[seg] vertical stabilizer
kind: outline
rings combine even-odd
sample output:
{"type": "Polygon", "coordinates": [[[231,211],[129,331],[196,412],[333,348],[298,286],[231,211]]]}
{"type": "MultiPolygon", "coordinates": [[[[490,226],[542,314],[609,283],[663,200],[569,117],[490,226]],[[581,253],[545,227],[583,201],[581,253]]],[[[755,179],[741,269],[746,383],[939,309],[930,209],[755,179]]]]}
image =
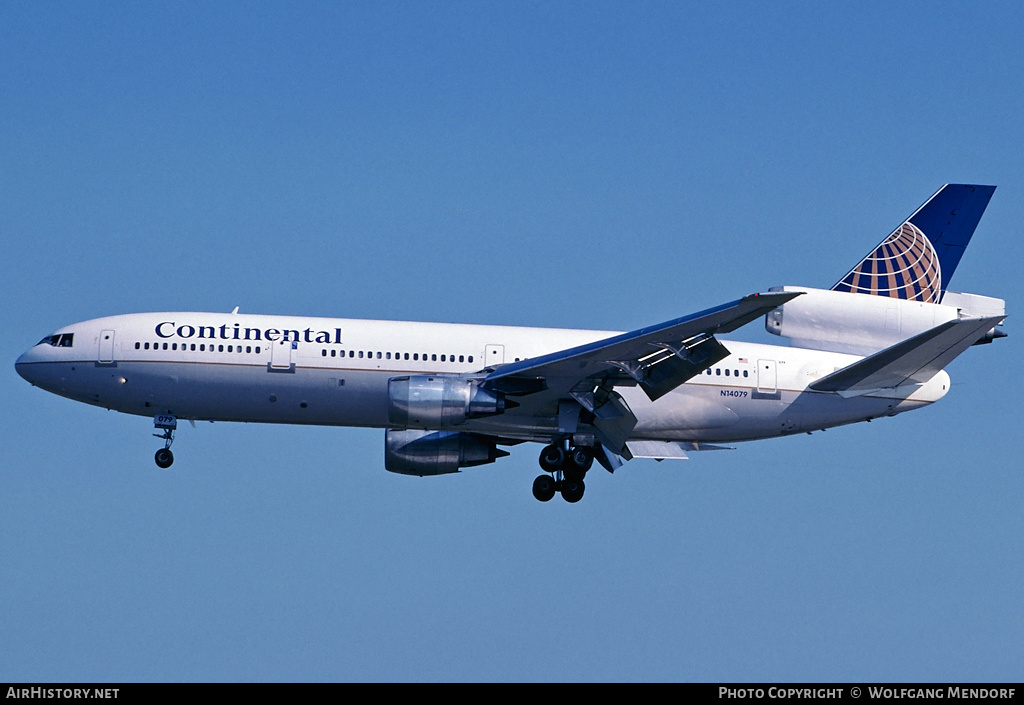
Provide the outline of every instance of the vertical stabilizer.
{"type": "Polygon", "coordinates": [[[996,186],[946,184],[831,289],[835,291],[859,293],[933,303],[939,303],[994,191],[996,186]]]}

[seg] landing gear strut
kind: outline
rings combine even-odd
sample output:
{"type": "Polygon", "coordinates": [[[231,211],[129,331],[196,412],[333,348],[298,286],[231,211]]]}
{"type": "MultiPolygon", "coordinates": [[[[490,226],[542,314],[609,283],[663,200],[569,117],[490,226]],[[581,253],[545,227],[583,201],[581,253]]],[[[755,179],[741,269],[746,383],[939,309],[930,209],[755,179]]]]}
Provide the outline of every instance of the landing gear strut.
{"type": "Polygon", "coordinates": [[[154,427],[162,430],[162,434],[152,434],[156,437],[165,441],[164,447],[155,452],[155,461],[158,467],[165,469],[170,467],[173,463],[174,458],[170,448],[173,441],[174,430],[176,429],[176,417],[169,414],[162,414],[154,416],[154,427]]]}
{"type": "Polygon", "coordinates": [[[550,444],[542,450],[539,460],[542,469],[551,475],[538,475],[533,484],[533,493],[536,499],[543,502],[549,501],[557,491],[566,502],[573,503],[580,501],[585,491],[584,477],[592,465],[594,458],[593,449],[585,446],[575,446],[567,450],[558,444],[550,444]]]}

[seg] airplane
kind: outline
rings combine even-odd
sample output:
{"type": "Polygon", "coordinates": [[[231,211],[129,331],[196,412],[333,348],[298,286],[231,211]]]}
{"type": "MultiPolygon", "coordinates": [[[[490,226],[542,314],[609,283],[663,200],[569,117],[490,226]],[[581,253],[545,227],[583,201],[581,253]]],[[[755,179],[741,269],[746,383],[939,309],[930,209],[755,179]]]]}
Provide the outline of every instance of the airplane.
{"type": "Polygon", "coordinates": [[[772,288],[694,314],[627,332],[345,319],[188,312],[137,313],[93,319],[58,329],[19,357],[15,370],[32,385],[79,402],[151,418],[163,444],[154,454],[157,466],[168,469],[177,420],[304,424],[383,428],[385,470],[406,475],[434,476],[494,462],[510,452],[500,447],[530,442],[543,444],[532,494],[542,502],[559,494],[570,504],[583,498],[586,475],[595,461],[611,473],[632,458],[685,459],[689,453],[723,448],[722,444],[786,436],[895,415],[927,406],[947,394],[951,380],[943,368],[969,347],[1003,337],[1004,300],[950,291],[947,286],[996,187],[947,183],[829,290],[789,286],[772,288]],[[730,341],[718,337],[764,316],[767,332],[789,339],[789,346],[730,341]]]}

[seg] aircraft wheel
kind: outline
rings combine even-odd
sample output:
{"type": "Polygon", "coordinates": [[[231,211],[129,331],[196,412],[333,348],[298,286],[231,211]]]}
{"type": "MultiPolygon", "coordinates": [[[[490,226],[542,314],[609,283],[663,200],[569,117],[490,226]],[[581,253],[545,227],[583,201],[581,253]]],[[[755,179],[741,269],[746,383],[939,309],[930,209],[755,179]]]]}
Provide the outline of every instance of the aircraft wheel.
{"type": "Polygon", "coordinates": [[[171,451],[165,447],[156,451],[155,460],[157,466],[163,469],[169,468],[173,462],[173,455],[171,451]]]}
{"type": "Polygon", "coordinates": [[[594,459],[594,454],[592,449],[584,446],[573,448],[569,455],[569,461],[577,469],[585,473],[592,466],[594,459]]]}
{"type": "Polygon", "coordinates": [[[565,461],[565,453],[562,448],[556,445],[548,445],[542,451],[539,460],[541,468],[546,472],[555,472],[561,469],[565,461]]]}
{"type": "Polygon", "coordinates": [[[540,475],[535,480],[533,484],[533,495],[539,501],[546,502],[552,499],[556,491],[556,484],[553,478],[548,475],[540,475]]]}
{"type": "Polygon", "coordinates": [[[562,483],[561,493],[563,498],[566,502],[573,503],[579,502],[583,497],[585,489],[585,483],[581,480],[577,481],[571,480],[567,480],[562,483]]]}

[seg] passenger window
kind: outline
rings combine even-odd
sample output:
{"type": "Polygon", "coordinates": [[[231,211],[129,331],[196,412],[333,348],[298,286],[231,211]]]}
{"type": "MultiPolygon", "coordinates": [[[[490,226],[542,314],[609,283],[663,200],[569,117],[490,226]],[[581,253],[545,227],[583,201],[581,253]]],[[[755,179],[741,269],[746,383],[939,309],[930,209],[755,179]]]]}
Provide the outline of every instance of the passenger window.
{"type": "Polygon", "coordinates": [[[136,350],[139,350],[140,348],[141,347],[139,342],[136,342],[134,347],[135,347],[136,350]]]}

